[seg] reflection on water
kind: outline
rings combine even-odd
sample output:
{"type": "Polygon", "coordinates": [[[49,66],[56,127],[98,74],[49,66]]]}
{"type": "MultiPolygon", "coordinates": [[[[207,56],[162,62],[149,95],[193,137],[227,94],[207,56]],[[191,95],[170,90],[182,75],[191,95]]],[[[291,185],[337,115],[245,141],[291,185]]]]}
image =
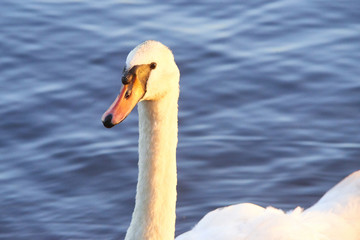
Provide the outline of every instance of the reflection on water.
{"type": "Polygon", "coordinates": [[[146,39],[160,40],[172,48],[182,75],[179,118],[177,234],[188,230],[208,211],[217,207],[240,202],[249,202],[289,209],[298,205],[308,207],[344,176],[359,168],[360,137],[359,133],[360,106],[359,93],[360,27],[357,3],[303,1],[298,3],[283,0],[272,2],[197,5],[185,2],[174,4],[125,4],[115,1],[93,3],[78,1],[6,1],[2,3],[0,27],[1,114],[0,131],[0,200],[1,216],[0,239],[106,239],[123,238],[133,211],[137,171],[137,116],[134,112],[122,125],[110,130],[104,129],[99,119],[120,88],[121,71],[128,51],[146,39]]]}

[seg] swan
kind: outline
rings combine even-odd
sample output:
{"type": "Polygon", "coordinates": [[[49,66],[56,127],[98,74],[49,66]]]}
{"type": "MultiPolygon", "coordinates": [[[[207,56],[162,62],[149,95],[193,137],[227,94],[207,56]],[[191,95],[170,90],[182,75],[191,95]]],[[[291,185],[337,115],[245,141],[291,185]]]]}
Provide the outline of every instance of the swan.
{"type": "MultiPolygon", "coordinates": [[[[126,234],[125,240],[174,240],[175,230],[176,185],[177,181],[176,159],[179,85],[180,73],[170,49],[158,41],[148,40],[137,46],[128,54],[122,78],[123,85],[119,95],[102,117],[102,121],[105,127],[110,128],[124,120],[137,104],[139,117],[139,168],[135,207],[130,225],[126,234]]],[[[271,207],[264,208],[250,203],[243,203],[217,209],[205,215],[193,229],[178,236],[176,240],[297,240],[360,240],[360,170],[350,175],[330,190],[314,205],[305,211],[299,207],[287,212],[271,207]]]]}

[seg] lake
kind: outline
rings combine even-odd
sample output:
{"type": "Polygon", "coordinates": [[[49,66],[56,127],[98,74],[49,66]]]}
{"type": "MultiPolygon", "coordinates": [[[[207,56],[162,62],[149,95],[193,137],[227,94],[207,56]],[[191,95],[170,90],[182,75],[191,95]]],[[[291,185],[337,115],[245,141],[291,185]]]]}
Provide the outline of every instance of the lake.
{"type": "Polygon", "coordinates": [[[1,5],[0,36],[0,114],[0,239],[123,239],[133,211],[137,174],[138,117],[135,110],[122,124],[110,130],[103,127],[100,117],[113,101],[121,86],[121,75],[128,52],[140,43],[148,39],[159,40],[171,48],[181,73],[179,111],[178,188],[176,235],[189,230],[208,212],[215,208],[237,203],[247,202],[289,210],[297,206],[308,207],[315,203],[326,191],[347,175],[360,168],[360,1],[300,1],[282,0],[269,2],[264,0],[199,4],[188,0],[171,3],[116,1],[4,0],[1,5]]]}

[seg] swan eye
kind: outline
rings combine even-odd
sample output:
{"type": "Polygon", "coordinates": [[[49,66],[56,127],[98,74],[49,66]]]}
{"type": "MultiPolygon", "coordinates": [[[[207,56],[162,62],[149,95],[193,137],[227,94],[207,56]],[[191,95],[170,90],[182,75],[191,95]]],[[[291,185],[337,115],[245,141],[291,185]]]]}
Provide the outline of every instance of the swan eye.
{"type": "Polygon", "coordinates": [[[151,69],[155,69],[157,65],[156,62],[152,62],[150,65],[150,67],[151,69]]]}

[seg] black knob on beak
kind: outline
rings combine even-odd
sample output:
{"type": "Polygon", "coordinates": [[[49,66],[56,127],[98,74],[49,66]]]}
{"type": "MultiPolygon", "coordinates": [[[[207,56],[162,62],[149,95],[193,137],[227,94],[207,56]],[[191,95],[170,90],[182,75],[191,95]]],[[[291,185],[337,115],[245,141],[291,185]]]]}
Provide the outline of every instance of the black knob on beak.
{"type": "Polygon", "coordinates": [[[123,76],[122,78],[122,82],[125,86],[126,85],[130,83],[130,80],[125,76],[123,76]]]}

